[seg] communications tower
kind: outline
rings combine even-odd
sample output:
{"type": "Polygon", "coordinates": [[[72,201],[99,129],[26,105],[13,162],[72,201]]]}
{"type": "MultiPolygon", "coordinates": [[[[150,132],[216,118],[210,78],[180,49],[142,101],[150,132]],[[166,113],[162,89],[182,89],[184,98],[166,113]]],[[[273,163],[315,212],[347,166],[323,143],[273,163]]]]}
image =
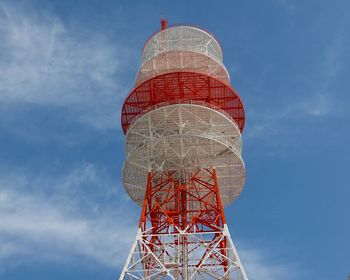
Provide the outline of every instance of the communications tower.
{"type": "Polygon", "coordinates": [[[222,50],[216,38],[205,30],[191,26],[167,26],[167,21],[161,19],[161,30],[155,33],[146,43],[142,52],[142,64],[137,74],[135,85],[124,102],[121,115],[122,128],[126,136],[125,152],[126,158],[123,169],[123,183],[128,194],[142,209],[137,235],[119,279],[177,279],[227,279],[248,280],[229,233],[223,209],[239,196],[245,181],[245,167],[241,156],[242,144],[241,134],[245,120],[243,104],[238,94],[230,85],[229,73],[222,62],[222,50]]]}

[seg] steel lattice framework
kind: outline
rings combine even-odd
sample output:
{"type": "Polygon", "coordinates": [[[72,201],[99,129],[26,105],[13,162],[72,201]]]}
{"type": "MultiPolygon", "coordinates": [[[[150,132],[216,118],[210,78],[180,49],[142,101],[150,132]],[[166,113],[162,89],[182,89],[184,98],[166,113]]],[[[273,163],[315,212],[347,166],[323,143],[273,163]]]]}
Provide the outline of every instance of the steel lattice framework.
{"type": "Polygon", "coordinates": [[[243,104],[238,94],[230,85],[229,75],[222,61],[222,51],[216,39],[209,33],[199,28],[188,26],[180,26],[166,27],[166,21],[162,19],[162,29],[151,37],[145,45],[142,55],[142,65],[137,75],[135,86],[124,102],[121,119],[126,138],[125,152],[126,158],[123,169],[123,183],[128,194],[142,209],[138,232],[119,279],[227,279],[248,280],[229,233],[223,209],[239,196],[245,181],[245,166],[241,156],[242,146],[241,133],[244,127],[244,111],[243,104]]]}
{"type": "Polygon", "coordinates": [[[133,89],[126,99],[122,109],[122,126],[125,133],[130,125],[134,120],[150,107],[163,102],[174,100],[189,100],[202,101],[214,105],[227,112],[243,131],[245,118],[243,104],[239,96],[233,88],[219,80],[207,75],[195,72],[179,72],[171,72],[156,76],[142,83],[133,89]]]}

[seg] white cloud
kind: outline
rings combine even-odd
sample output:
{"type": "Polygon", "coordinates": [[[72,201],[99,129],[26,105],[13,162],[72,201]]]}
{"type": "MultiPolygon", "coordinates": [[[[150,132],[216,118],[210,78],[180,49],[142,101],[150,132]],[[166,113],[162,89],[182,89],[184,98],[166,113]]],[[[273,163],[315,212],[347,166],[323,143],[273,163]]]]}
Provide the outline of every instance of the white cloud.
{"type": "Polygon", "coordinates": [[[15,257],[16,262],[28,262],[35,260],[61,261],[82,256],[89,258],[105,266],[114,267],[122,265],[129,249],[136,229],[137,219],[133,211],[128,210],[129,219],[125,220],[122,214],[128,206],[128,203],[118,203],[117,198],[123,190],[116,190],[113,186],[106,184],[109,180],[103,177],[103,173],[94,166],[86,163],[61,179],[40,178],[36,181],[22,175],[12,176],[15,174],[3,175],[0,184],[0,261],[2,268],[10,265],[15,257]],[[116,202],[111,204],[106,202],[112,197],[116,202]],[[51,184],[55,181],[59,183],[51,184]],[[52,186],[52,190],[47,189],[52,186]],[[90,187],[90,191],[85,189],[90,187]]]}
{"type": "Polygon", "coordinates": [[[277,0],[277,3],[289,14],[294,14],[297,8],[296,5],[295,0],[277,0]]]}
{"type": "Polygon", "coordinates": [[[0,8],[0,102],[13,103],[24,102],[44,105],[67,106],[79,107],[77,113],[80,120],[91,125],[96,128],[109,128],[116,127],[118,120],[116,104],[120,96],[126,95],[127,89],[122,88],[120,81],[121,70],[125,66],[129,51],[117,43],[112,41],[102,34],[87,30],[82,26],[68,26],[56,16],[45,12],[34,13],[29,10],[24,11],[23,7],[1,3],[0,8]]]}
{"type": "Polygon", "coordinates": [[[264,252],[258,249],[244,249],[238,252],[243,260],[243,264],[250,280],[281,280],[279,279],[288,280],[295,280],[300,279],[301,273],[301,268],[296,266],[296,264],[280,258],[277,260],[268,253],[264,253],[264,252]]]}
{"type": "Polygon", "coordinates": [[[278,107],[274,106],[273,108],[267,107],[260,104],[260,106],[255,106],[257,110],[251,109],[250,111],[252,118],[252,124],[254,124],[253,130],[256,132],[262,131],[267,127],[279,126],[278,124],[292,119],[299,120],[310,117],[324,117],[331,113],[334,105],[331,96],[325,93],[319,93],[314,95],[294,97],[292,100],[285,100],[284,104],[278,107]]]}
{"type": "Polygon", "coordinates": [[[341,109],[342,105],[338,100],[340,94],[334,91],[334,86],[336,82],[338,74],[339,74],[343,67],[344,43],[344,35],[341,28],[334,36],[325,49],[321,60],[321,64],[318,71],[317,81],[313,81],[312,92],[312,97],[308,99],[304,97],[302,98],[307,100],[305,103],[301,103],[301,108],[305,113],[315,117],[323,117],[328,116],[331,114],[337,114],[341,109]]]}
{"type": "Polygon", "coordinates": [[[305,113],[315,117],[320,117],[325,116],[330,113],[333,106],[331,98],[327,95],[325,94],[321,94],[317,96],[310,102],[305,104],[304,103],[303,109],[305,113]]]}
{"type": "MultiPolygon", "coordinates": [[[[247,122],[250,128],[245,131],[247,139],[261,139],[269,145],[283,142],[285,146],[289,145],[288,149],[296,147],[292,140],[303,136],[300,135],[305,133],[304,128],[305,120],[318,121],[324,121],[329,118],[343,114],[346,110],[342,96],[343,92],[337,92],[339,77],[345,66],[344,62],[346,57],[344,46],[346,46],[346,39],[343,21],[340,20],[339,28],[327,41],[326,46],[318,52],[308,54],[315,57],[318,62],[314,64],[313,71],[307,73],[303,73],[301,68],[302,77],[299,72],[294,75],[290,75],[290,86],[284,88],[286,92],[281,92],[285,95],[281,98],[276,94],[274,102],[268,102],[264,99],[260,99],[256,98],[251,104],[247,118],[247,122]]],[[[264,77],[262,85],[258,88],[253,89],[261,94],[264,95],[260,88],[266,88],[264,77]]],[[[323,30],[312,30],[324,35],[323,30]]],[[[293,1],[283,1],[280,2],[293,3],[293,1]]]]}

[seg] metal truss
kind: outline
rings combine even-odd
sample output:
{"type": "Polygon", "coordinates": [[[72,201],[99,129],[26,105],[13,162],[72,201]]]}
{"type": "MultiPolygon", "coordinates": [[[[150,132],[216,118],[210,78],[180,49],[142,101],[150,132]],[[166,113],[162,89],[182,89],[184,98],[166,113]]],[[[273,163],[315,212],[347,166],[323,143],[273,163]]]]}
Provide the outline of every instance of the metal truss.
{"type": "Polygon", "coordinates": [[[141,215],[138,232],[119,280],[128,279],[160,279],[185,279],[221,279],[248,280],[229,233],[221,201],[215,169],[202,169],[192,175],[175,181],[171,175],[165,172],[150,172],[148,178],[146,192],[141,215]]]}
{"type": "Polygon", "coordinates": [[[136,78],[135,84],[136,86],[149,79],[159,75],[171,72],[175,72],[179,71],[184,72],[195,72],[205,74],[213,77],[217,79],[226,84],[230,83],[229,73],[223,63],[215,58],[204,55],[204,54],[192,51],[171,51],[158,54],[158,55],[142,64],[136,78]]]}
{"type": "Polygon", "coordinates": [[[142,59],[143,63],[151,59],[161,53],[172,51],[184,51],[188,50],[193,52],[197,52],[213,58],[219,61],[222,61],[222,52],[221,48],[219,44],[213,35],[202,29],[196,27],[190,26],[172,26],[160,31],[152,36],[146,43],[143,49],[142,54],[142,59]]]}
{"type": "Polygon", "coordinates": [[[236,91],[229,85],[213,77],[200,73],[192,72],[178,71],[162,74],[147,80],[134,88],[125,100],[122,110],[121,119],[123,131],[126,133],[130,125],[139,117],[150,108],[164,102],[175,101],[185,101],[190,100],[208,103],[225,111],[236,123],[242,132],[244,127],[245,115],[242,101],[236,91]]]}
{"type": "Polygon", "coordinates": [[[147,178],[149,170],[164,171],[171,173],[174,180],[179,180],[188,174],[194,174],[198,169],[216,167],[217,175],[222,202],[226,206],[236,199],[242,190],[245,179],[245,169],[243,160],[241,156],[242,142],[240,130],[234,121],[221,110],[217,108],[211,108],[204,103],[198,104],[194,103],[188,104],[181,103],[171,104],[166,103],[143,114],[129,129],[126,136],[126,143],[125,147],[126,159],[123,170],[123,180],[125,188],[132,199],[140,205],[143,203],[147,178]]]}
{"type": "Polygon", "coordinates": [[[136,78],[135,85],[125,100],[121,114],[122,127],[126,137],[125,153],[126,159],[123,169],[123,182],[128,195],[142,207],[137,235],[119,279],[157,280],[166,279],[186,280],[199,279],[248,280],[227,228],[223,207],[229,205],[241,193],[245,180],[245,166],[241,156],[242,146],[241,134],[245,123],[244,107],[240,97],[230,84],[230,78],[226,68],[222,62],[222,49],[213,35],[199,28],[190,26],[167,26],[166,20],[162,18],[160,31],[153,34],[146,43],[142,52],[142,64],[136,78]]]}

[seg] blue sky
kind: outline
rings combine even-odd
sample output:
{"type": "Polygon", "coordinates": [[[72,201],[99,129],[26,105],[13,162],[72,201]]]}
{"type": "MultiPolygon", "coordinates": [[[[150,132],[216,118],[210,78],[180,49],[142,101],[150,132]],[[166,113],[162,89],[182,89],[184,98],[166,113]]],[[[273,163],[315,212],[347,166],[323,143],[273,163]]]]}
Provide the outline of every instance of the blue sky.
{"type": "Polygon", "coordinates": [[[350,272],[350,208],[349,204],[350,128],[349,98],[350,84],[350,34],[349,1],[299,1],[293,0],[235,1],[10,1],[0,1],[0,279],[114,279],[118,276],[135,234],[140,208],[130,201],[124,192],[120,179],[124,140],[119,121],[122,101],[132,87],[140,62],[141,50],[146,39],[159,28],[159,20],[162,14],[173,24],[186,23],[200,26],[215,34],[222,45],[225,64],[230,73],[233,86],[238,90],[245,104],[247,121],[244,133],[244,157],[247,169],[247,181],[243,193],[226,211],[230,230],[251,280],[345,279],[350,272]]]}

